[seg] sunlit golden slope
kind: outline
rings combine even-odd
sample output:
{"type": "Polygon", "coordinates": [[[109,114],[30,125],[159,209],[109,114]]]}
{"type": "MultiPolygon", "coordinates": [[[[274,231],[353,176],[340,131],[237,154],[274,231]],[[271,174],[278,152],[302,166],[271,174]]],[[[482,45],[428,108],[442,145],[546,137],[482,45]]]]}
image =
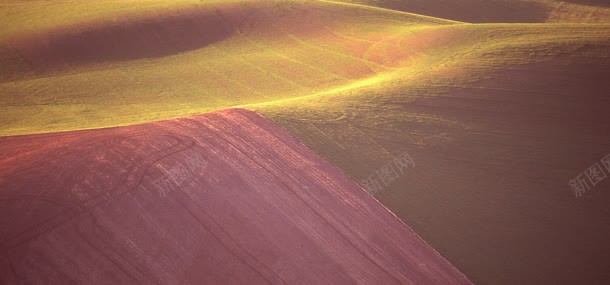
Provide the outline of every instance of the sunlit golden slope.
{"type": "Polygon", "coordinates": [[[443,18],[469,22],[483,23],[502,22],[610,22],[610,2],[603,0],[570,0],[566,1],[556,0],[436,0],[432,1],[428,0],[337,0],[342,2],[369,5],[404,11],[443,18]]]}
{"type": "MultiPolygon", "coordinates": [[[[367,85],[392,76],[422,72],[431,67],[430,62],[449,59],[437,56],[443,53],[468,54],[475,44],[480,50],[498,43],[487,44],[486,34],[495,34],[495,27],[483,28],[435,18],[359,5],[344,4],[330,1],[204,1],[183,1],[169,3],[165,1],[101,2],[68,1],[59,3],[44,1],[17,1],[1,4],[0,14],[5,28],[0,31],[0,85],[1,135],[33,133],[124,125],[187,115],[235,106],[320,94],[367,85]],[[467,30],[474,31],[472,36],[461,36],[467,30]]],[[[541,27],[520,26],[522,31],[533,29],[533,34],[542,33],[544,37],[553,37],[552,31],[541,27]]],[[[511,29],[495,26],[509,42],[511,29]]],[[[598,34],[606,28],[593,24],[591,34],[598,34]]],[[[525,36],[516,35],[520,41],[525,36]]]]}
{"type": "Polygon", "coordinates": [[[1,89],[0,106],[1,135],[45,132],[122,125],[180,116],[245,104],[303,96],[354,83],[361,79],[393,70],[403,66],[431,45],[411,45],[429,37],[439,38],[436,34],[426,35],[426,28],[454,22],[417,15],[368,7],[309,1],[233,1],[194,3],[190,1],[178,1],[169,6],[162,1],[139,2],[94,8],[83,2],[2,4],[2,20],[8,28],[0,34],[1,89]],[[384,45],[385,41],[401,42],[407,50],[393,50],[384,45]]]}

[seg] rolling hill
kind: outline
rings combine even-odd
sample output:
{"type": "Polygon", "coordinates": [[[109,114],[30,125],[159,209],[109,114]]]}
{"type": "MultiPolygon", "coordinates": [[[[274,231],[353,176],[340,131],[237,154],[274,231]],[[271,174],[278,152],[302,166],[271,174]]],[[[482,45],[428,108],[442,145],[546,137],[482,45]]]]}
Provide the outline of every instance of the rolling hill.
{"type": "Polygon", "coordinates": [[[38,5],[28,4],[4,4],[9,28],[0,34],[0,61],[5,67],[1,72],[2,135],[8,135],[124,125],[182,116],[240,105],[303,96],[348,84],[394,68],[405,58],[390,58],[394,63],[386,63],[377,58],[368,59],[366,53],[375,42],[398,31],[400,35],[409,34],[408,26],[435,25],[450,22],[443,20],[399,12],[320,2],[267,1],[231,2],[197,4],[179,2],[172,9],[151,7],[144,2],[125,11],[103,11],[109,15],[91,15],[91,20],[82,20],[77,11],[91,9],[86,2],[76,6],[71,2],[46,3],[37,9],[23,8],[38,5]],[[58,14],[59,19],[48,19],[45,12],[68,8],[75,14],[58,14]],[[30,23],[24,19],[29,17],[46,21],[30,23]],[[30,14],[15,13],[11,10],[27,10],[30,14]],[[28,26],[38,27],[33,33],[28,26]],[[48,28],[47,21],[55,23],[48,28]]]}
{"type": "MultiPolygon", "coordinates": [[[[133,2],[113,1],[90,3],[83,1],[11,1],[0,4],[0,66],[0,135],[9,136],[122,126],[181,117],[233,107],[255,110],[295,137],[362,186],[398,154],[408,152],[417,165],[386,185],[379,184],[373,195],[476,284],[604,284],[610,282],[606,257],[610,250],[610,214],[607,209],[609,183],[606,179],[576,198],[569,182],[610,154],[608,127],[610,56],[610,8],[604,1],[504,0],[419,1],[370,0],[346,1],[242,1],[230,0],[165,2],[149,0],[133,2]]],[[[12,151],[29,155],[31,147],[12,151]]]]}

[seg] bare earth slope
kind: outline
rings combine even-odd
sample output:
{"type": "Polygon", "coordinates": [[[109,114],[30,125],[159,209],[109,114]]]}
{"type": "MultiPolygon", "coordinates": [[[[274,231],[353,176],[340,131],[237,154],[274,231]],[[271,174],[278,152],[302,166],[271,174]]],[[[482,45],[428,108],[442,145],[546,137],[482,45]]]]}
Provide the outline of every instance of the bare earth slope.
{"type": "Polygon", "coordinates": [[[1,283],[63,284],[70,282],[85,284],[134,284],[138,283],[191,284],[293,284],[300,283],[323,284],[471,284],[467,279],[390,212],[349,179],[269,121],[251,111],[232,109],[205,115],[120,128],[29,136],[0,138],[0,250],[0,279],[1,283]]]}

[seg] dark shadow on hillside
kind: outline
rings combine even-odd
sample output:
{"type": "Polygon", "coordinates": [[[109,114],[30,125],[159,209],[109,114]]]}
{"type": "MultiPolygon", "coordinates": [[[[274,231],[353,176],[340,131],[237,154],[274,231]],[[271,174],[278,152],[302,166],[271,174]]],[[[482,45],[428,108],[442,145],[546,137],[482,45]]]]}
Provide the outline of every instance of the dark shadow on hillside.
{"type": "Polygon", "coordinates": [[[0,71],[0,81],[12,80],[27,77],[44,75],[48,73],[96,63],[159,57],[167,56],[201,48],[212,43],[220,41],[232,35],[233,31],[229,23],[221,20],[213,11],[197,10],[191,10],[167,15],[159,15],[108,22],[84,24],[68,27],[43,34],[33,35],[14,40],[0,47],[0,61],[6,64],[7,68],[0,71]]]}
{"type": "MultiPolygon", "coordinates": [[[[409,1],[397,0],[383,0],[376,2],[375,6],[412,13],[426,15],[445,19],[475,23],[514,23],[518,22],[523,23],[544,22],[547,18],[548,12],[544,5],[532,2],[518,2],[491,0],[478,0],[460,1],[444,0],[438,1],[416,0],[409,1]]],[[[365,4],[369,1],[361,0],[343,0],[343,2],[348,2],[365,4]]]]}

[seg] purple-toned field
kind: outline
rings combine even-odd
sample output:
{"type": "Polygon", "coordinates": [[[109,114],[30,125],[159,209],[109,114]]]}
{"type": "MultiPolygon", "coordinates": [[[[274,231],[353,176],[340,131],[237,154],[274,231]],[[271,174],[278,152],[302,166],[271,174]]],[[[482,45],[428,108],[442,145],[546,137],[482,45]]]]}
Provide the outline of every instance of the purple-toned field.
{"type": "Polygon", "coordinates": [[[241,109],[230,109],[204,115],[125,127],[74,132],[0,138],[0,222],[3,226],[0,233],[2,255],[0,262],[1,283],[52,284],[134,284],[138,283],[205,284],[296,284],[471,284],[468,279],[422,240],[407,226],[357,185],[310,150],[269,121],[253,112],[241,109]]]}

